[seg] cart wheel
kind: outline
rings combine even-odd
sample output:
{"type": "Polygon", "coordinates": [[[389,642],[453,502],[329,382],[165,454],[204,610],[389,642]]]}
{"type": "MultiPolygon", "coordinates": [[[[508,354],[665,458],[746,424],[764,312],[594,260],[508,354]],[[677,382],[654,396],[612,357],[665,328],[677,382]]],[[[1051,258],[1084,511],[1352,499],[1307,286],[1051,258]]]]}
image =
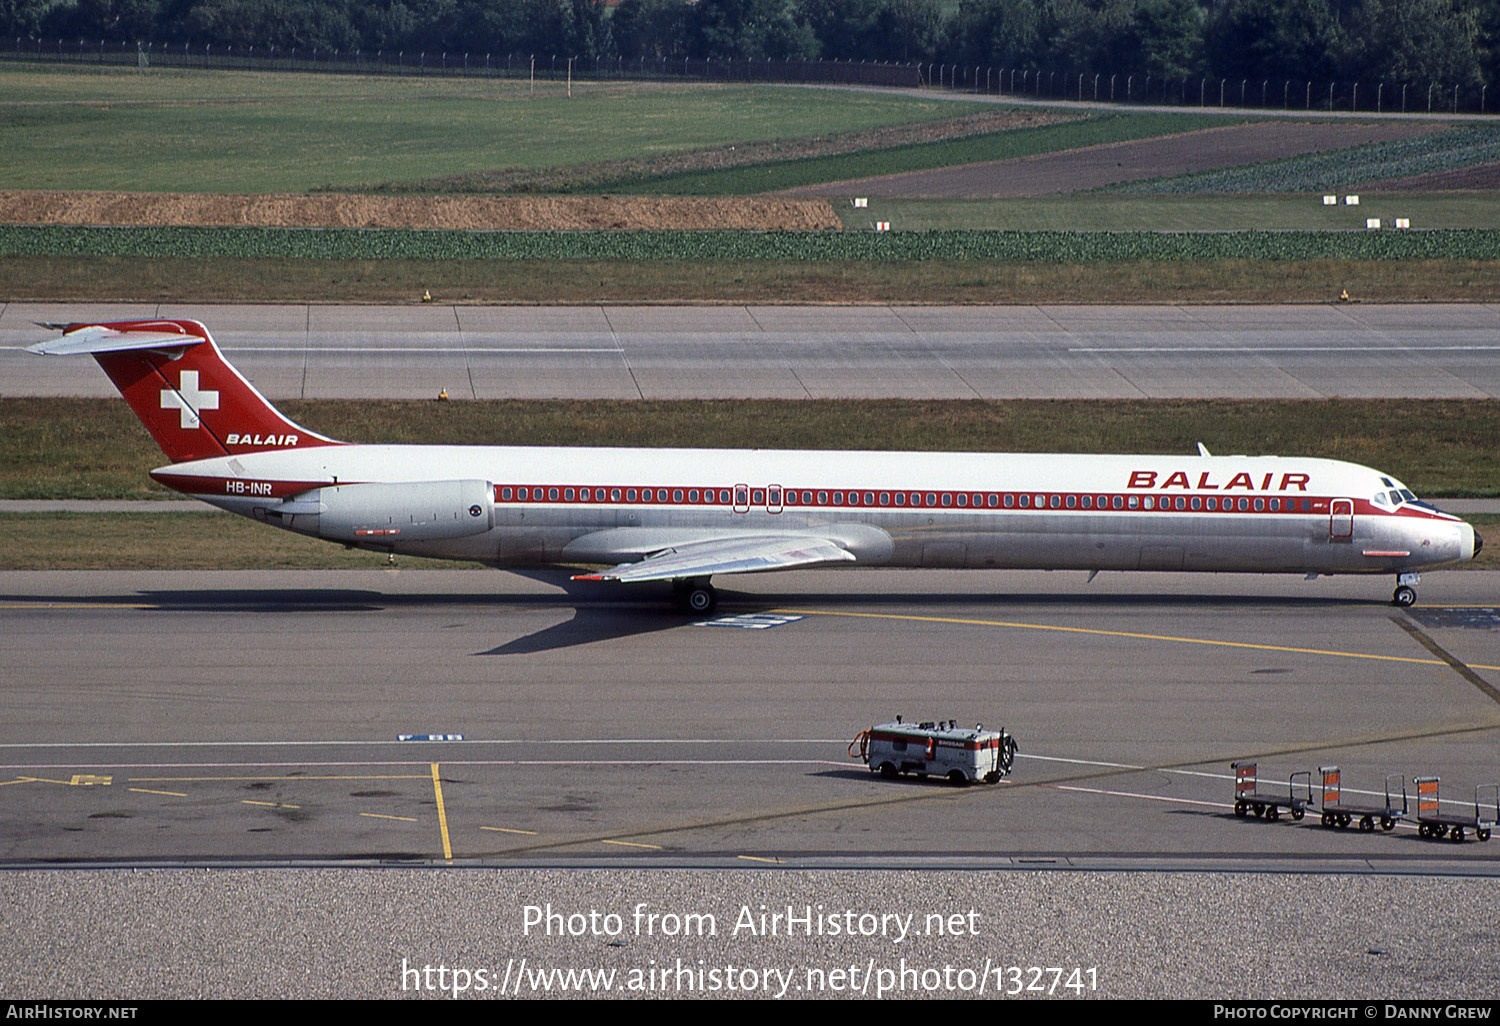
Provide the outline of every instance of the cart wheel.
{"type": "Polygon", "coordinates": [[[1236,801],[1234,807],[1234,814],[1238,817],[1242,818],[1246,816],[1248,811],[1248,807],[1244,801],[1236,801]]]}
{"type": "Polygon", "coordinates": [[[1305,809],[1299,806],[1294,806],[1291,810],[1291,816],[1294,821],[1301,821],[1305,815],[1305,809]]]}
{"type": "Polygon", "coordinates": [[[1261,803],[1254,803],[1252,806],[1252,810],[1257,817],[1262,817],[1266,812],[1266,807],[1261,803]]]}
{"type": "Polygon", "coordinates": [[[1479,841],[1486,842],[1490,839],[1491,831],[1489,828],[1478,828],[1476,831],[1476,836],[1479,841]]]}
{"type": "Polygon", "coordinates": [[[1359,828],[1361,832],[1373,832],[1375,828],[1374,819],[1370,816],[1363,816],[1359,822],[1359,828]]]}
{"type": "Polygon", "coordinates": [[[1332,828],[1335,824],[1335,817],[1330,813],[1324,812],[1321,817],[1321,825],[1326,828],[1332,828]]]}
{"type": "Polygon", "coordinates": [[[1276,806],[1272,805],[1266,808],[1265,817],[1268,821],[1273,821],[1278,820],[1280,815],[1279,810],[1276,806]]]}
{"type": "Polygon", "coordinates": [[[1431,829],[1431,837],[1438,839],[1443,838],[1447,832],[1447,827],[1442,825],[1434,825],[1431,829]]]}
{"type": "Polygon", "coordinates": [[[960,787],[968,786],[969,780],[961,770],[956,769],[951,771],[947,776],[948,781],[955,786],[960,787]]]}
{"type": "Polygon", "coordinates": [[[1394,829],[1395,821],[1392,817],[1382,817],[1380,821],[1381,830],[1389,832],[1394,829]]]}
{"type": "Polygon", "coordinates": [[[1342,828],[1346,828],[1352,823],[1352,816],[1348,814],[1339,814],[1339,826],[1342,828]]]}
{"type": "Polygon", "coordinates": [[[898,772],[895,766],[889,762],[884,762],[878,766],[878,772],[882,778],[889,780],[897,778],[898,772]]]}
{"type": "Polygon", "coordinates": [[[1455,826],[1451,828],[1450,836],[1450,840],[1456,843],[1462,842],[1465,837],[1465,832],[1462,826],[1455,826]]]}

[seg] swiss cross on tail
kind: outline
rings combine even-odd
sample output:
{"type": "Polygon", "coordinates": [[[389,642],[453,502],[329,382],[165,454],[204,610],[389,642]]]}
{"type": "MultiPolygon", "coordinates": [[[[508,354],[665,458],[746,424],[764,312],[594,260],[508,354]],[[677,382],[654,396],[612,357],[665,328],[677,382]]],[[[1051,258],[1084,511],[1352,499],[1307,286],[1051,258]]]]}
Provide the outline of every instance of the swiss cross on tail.
{"type": "Polygon", "coordinates": [[[52,355],[92,354],[173,463],[258,451],[339,444],[333,440],[301,427],[283,416],[244,378],[226,362],[203,324],[185,319],[65,325],[62,337],[29,347],[29,351],[52,355]]]}

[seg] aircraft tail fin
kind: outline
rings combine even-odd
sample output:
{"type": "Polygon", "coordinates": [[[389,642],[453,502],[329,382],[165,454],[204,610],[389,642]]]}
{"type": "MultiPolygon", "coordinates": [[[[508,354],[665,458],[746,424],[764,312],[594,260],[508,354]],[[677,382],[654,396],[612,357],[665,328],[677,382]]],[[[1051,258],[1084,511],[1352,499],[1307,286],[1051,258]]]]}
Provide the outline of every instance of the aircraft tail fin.
{"type": "Polygon", "coordinates": [[[276,409],[226,360],[203,324],[192,320],[146,320],[96,324],[84,323],[64,325],[62,337],[28,347],[30,351],[47,355],[92,354],[172,463],[275,449],[312,447],[340,443],[295,424],[276,409]]]}

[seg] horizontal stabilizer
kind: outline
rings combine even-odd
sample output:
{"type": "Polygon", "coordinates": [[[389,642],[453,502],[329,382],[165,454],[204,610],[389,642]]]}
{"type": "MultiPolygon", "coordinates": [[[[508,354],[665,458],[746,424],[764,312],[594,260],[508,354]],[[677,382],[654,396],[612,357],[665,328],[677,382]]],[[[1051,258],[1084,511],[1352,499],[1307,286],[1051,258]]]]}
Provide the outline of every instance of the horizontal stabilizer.
{"type": "Polygon", "coordinates": [[[61,336],[27,347],[28,352],[46,355],[87,355],[135,350],[157,350],[189,346],[203,343],[204,339],[178,332],[134,331],[125,332],[97,325],[79,328],[61,336]]]}
{"type": "Polygon", "coordinates": [[[601,580],[634,583],[710,576],[716,574],[743,573],[856,561],[855,555],[831,540],[807,535],[780,535],[776,536],[742,537],[706,541],[671,548],[652,554],[637,562],[624,563],[602,572],[575,576],[574,580],[601,580]]]}

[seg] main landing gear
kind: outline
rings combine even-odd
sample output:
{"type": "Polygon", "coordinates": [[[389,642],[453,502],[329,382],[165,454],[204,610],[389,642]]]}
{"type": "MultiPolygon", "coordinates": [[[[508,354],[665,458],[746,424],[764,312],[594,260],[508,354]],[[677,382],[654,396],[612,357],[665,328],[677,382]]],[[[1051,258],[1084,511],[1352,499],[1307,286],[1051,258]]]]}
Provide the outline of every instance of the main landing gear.
{"type": "Polygon", "coordinates": [[[1419,582],[1419,575],[1415,573],[1397,574],[1397,585],[1392,596],[1392,605],[1403,608],[1412,606],[1416,599],[1415,587],[1419,582]]]}
{"type": "Polygon", "coordinates": [[[707,578],[675,579],[673,585],[679,607],[684,611],[695,614],[706,614],[711,612],[717,607],[717,594],[707,578]]]}

